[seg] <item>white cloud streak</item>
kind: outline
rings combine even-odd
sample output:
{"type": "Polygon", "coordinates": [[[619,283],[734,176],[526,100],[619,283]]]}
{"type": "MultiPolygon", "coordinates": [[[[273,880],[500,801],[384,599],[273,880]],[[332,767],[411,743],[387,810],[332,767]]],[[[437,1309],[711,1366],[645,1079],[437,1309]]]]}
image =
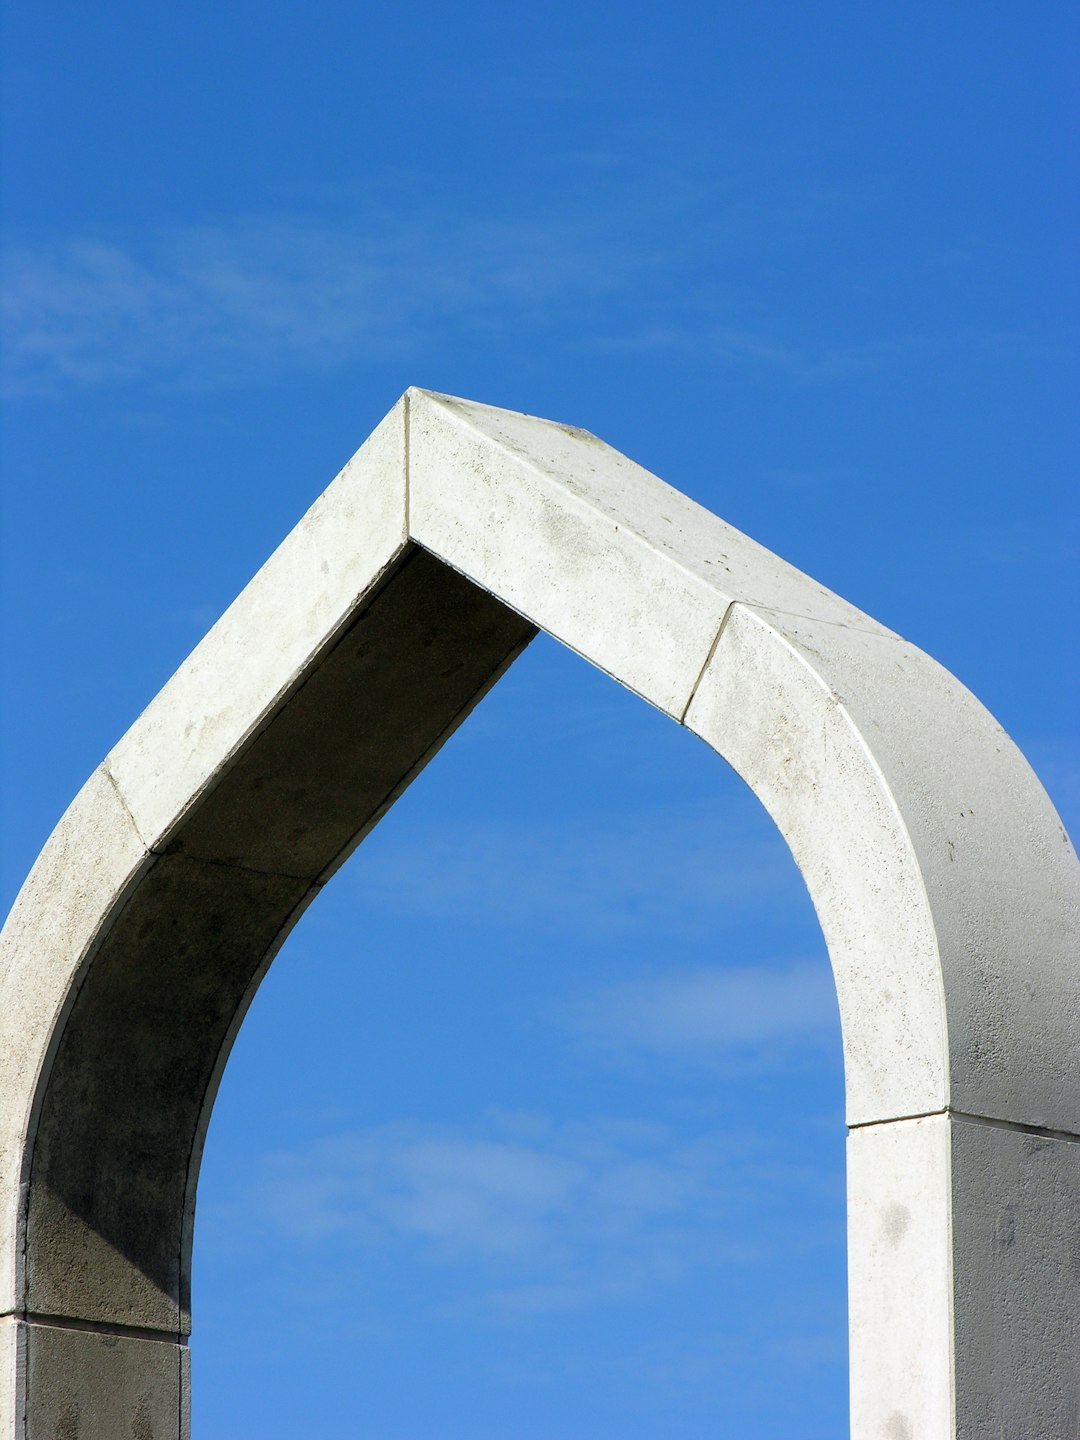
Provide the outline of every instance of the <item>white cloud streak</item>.
{"type": "Polygon", "coordinates": [[[581,224],[428,214],[423,221],[383,214],[355,222],[275,215],[226,218],[213,225],[178,227],[134,240],[130,236],[79,238],[47,247],[13,246],[4,256],[5,387],[10,394],[43,392],[62,384],[98,384],[146,378],[207,386],[250,382],[284,370],[334,366],[359,359],[378,363],[416,351],[449,329],[466,327],[479,336],[491,327],[542,326],[552,306],[579,306],[627,280],[626,262],[613,245],[605,266],[603,237],[582,233],[581,224]]]}
{"type": "Polygon", "coordinates": [[[283,1240],[346,1265],[349,1253],[404,1257],[463,1279],[433,1302],[432,1314],[504,1323],[639,1298],[707,1268],[758,1263],[779,1246],[796,1250],[822,1242],[815,1234],[771,1236],[765,1249],[748,1215],[790,1187],[828,1191],[826,1175],[779,1164],[751,1136],[732,1134],[679,1137],[663,1126],[607,1119],[557,1126],[538,1118],[489,1115],[465,1132],[415,1124],[384,1125],[328,1137],[299,1150],[267,1156],[242,1188],[237,1208],[283,1240]]]}
{"type": "Polygon", "coordinates": [[[560,205],[518,214],[449,205],[419,188],[345,214],[226,215],[206,224],[77,236],[49,243],[13,243],[4,255],[2,303],[6,340],[2,386],[9,397],[52,394],[59,389],[147,381],[159,386],[205,389],[257,382],[286,374],[427,355],[443,341],[549,337],[568,354],[668,350],[694,353],[706,362],[800,385],[826,383],[909,361],[937,344],[923,336],[873,337],[859,343],[802,345],[754,302],[757,286],[749,254],[762,245],[796,244],[808,220],[795,206],[721,199],[672,176],[649,179],[650,206],[640,206],[640,186],[612,181],[602,195],[567,192],[560,205]]]}
{"type": "Polygon", "coordinates": [[[405,837],[375,841],[353,859],[350,876],[358,903],[400,915],[423,915],[495,925],[527,925],[549,931],[585,931],[612,936],[629,933],[643,924],[662,926],[672,937],[706,932],[724,916],[761,906],[782,907],[795,896],[804,903],[802,883],[778,835],[771,844],[755,836],[742,841],[725,827],[722,816],[691,805],[600,819],[575,817],[573,824],[473,821],[412,828],[405,837]]]}
{"type": "Polygon", "coordinates": [[[589,1042],[608,1049],[636,1051],[705,1063],[749,1050],[768,1050],[778,1056],[796,1046],[833,1041],[838,1022],[835,990],[827,958],[822,957],[780,968],[699,969],[635,979],[602,988],[569,1010],[568,1025],[589,1042]]]}

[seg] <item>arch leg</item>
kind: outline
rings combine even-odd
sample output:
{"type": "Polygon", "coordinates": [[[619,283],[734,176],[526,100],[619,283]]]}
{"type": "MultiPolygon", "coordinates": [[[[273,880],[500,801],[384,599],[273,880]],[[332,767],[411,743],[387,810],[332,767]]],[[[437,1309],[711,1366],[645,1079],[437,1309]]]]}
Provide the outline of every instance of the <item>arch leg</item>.
{"type": "Polygon", "coordinates": [[[1080,1322],[1075,1299],[1080,1290],[1080,1140],[978,1119],[946,1114],[858,1127],[848,1137],[852,1440],[980,1440],[989,1436],[1023,1436],[1027,1440],[1060,1440],[1080,1433],[1080,1322]]]}

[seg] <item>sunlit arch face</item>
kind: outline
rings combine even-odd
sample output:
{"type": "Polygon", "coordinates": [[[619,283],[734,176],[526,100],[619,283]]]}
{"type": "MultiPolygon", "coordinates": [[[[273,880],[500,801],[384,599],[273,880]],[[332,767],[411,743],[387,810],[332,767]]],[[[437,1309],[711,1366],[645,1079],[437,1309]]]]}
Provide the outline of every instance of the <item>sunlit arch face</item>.
{"type": "Polygon", "coordinates": [[[77,1411],[84,1436],[126,1433],[137,1418],[148,1434],[184,1436],[191,1221],[201,1145],[221,1067],[255,985],[304,906],[541,627],[699,735],[729,760],[769,808],[803,871],[829,944],[842,1015],[851,1146],[849,1191],[854,1434],[1034,1433],[1030,1416],[1076,1422],[1078,1325],[1072,1285],[1056,1256],[1076,1253],[1080,1094],[1074,1036],[1079,867],[1048,801],[1008,738],[960,684],[919,651],[585,432],[414,390],[403,399],[87,783],[43,852],[4,930],[0,1088],[3,1094],[0,1289],[5,1434],[43,1436],[77,1411]],[[1003,1249],[994,1225],[1003,1212],[1022,1215],[1003,1249]],[[1035,1336],[1048,1360],[1036,1374],[1028,1361],[1035,1336]]]}

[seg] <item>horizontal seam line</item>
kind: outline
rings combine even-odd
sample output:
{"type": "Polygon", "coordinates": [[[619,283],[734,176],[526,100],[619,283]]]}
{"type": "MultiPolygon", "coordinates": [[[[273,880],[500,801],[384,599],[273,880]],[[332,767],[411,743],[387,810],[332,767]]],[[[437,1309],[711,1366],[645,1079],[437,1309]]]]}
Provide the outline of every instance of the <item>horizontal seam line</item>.
{"type": "Polygon", "coordinates": [[[946,1107],[939,1110],[902,1115],[885,1120],[857,1122],[847,1125],[849,1130],[870,1129],[913,1120],[934,1118],[944,1116],[974,1124],[1014,1131],[1039,1137],[1061,1140],[1080,1144],[1080,1133],[993,1117],[978,1115],[946,1107]]]}
{"type": "Polygon", "coordinates": [[[163,1330],[155,1328],[127,1325],[117,1322],[100,1322],[86,1319],[60,1316],[30,1311],[7,1311],[0,1315],[0,1319],[10,1318],[32,1325],[96,1334],[153,1341],[159,1343],[187,1345],[187,1337],[178,1330],[163,1330]]]}

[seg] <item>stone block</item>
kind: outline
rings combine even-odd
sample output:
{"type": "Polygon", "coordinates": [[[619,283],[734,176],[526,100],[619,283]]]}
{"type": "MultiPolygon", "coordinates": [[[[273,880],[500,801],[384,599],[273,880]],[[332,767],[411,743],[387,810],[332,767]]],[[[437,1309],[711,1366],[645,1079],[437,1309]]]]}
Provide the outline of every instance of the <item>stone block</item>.
{"type": "Polygon", "coordinates": [[[0,1316],[0,1440],[23,1440],[24,1422],[25,1370],[25,1327],[13,1316],[0,1316]]]}
{"type": "Polygon", "coordinates": [[[952,1378],[953,1340],[951,1293],[953,1266],[950,1226],[950,1121],[942,1116],[870,1126],[853,1131],[848,1138],[848,1222],[851,1440],[953,1440],[952,1378]]]}
{"type": "Polygon", "coordinates": [[[957,1440],[983,1440],[986,1436],[1022,1437],[1026,1440],[1063,1440],[1080,1435],[1080,1142],[955,1118],[952,1128],[952,1226],[955,1250],[954,1296],[957,1440]]]}
{"type": "Polygon", "coordinates": [[[186,1420],[188,1379],[187,1347],[178,1343],[34,1324],[27,1326],[27,1367],[29,1390],[25,1440],[189,1440],[189,1424],[186,1420]]]}
{"type": "Polygon", "coordinates": [[[848,1136],[848,1161],[852,1440],[983,1440],[989,1436],[1036,1440],[1071,1440],[1080,1427],[1080,1143],[1002,1126],[941,1115],[859,1128],[848,1136]]]}
{"type": "Polygon", "coordinates": [[[414,539],[533,622],[671,715],[680,716],[717,630],[727,599],[706,574],[695,574],[676,554],[683,509],[691,503],[585,432],[410,391],[409,528],[414,539]],[[621,488],[628,506],[636,493],[649,512],[649,525],[636,529],[616,503],[621,488]]]}

